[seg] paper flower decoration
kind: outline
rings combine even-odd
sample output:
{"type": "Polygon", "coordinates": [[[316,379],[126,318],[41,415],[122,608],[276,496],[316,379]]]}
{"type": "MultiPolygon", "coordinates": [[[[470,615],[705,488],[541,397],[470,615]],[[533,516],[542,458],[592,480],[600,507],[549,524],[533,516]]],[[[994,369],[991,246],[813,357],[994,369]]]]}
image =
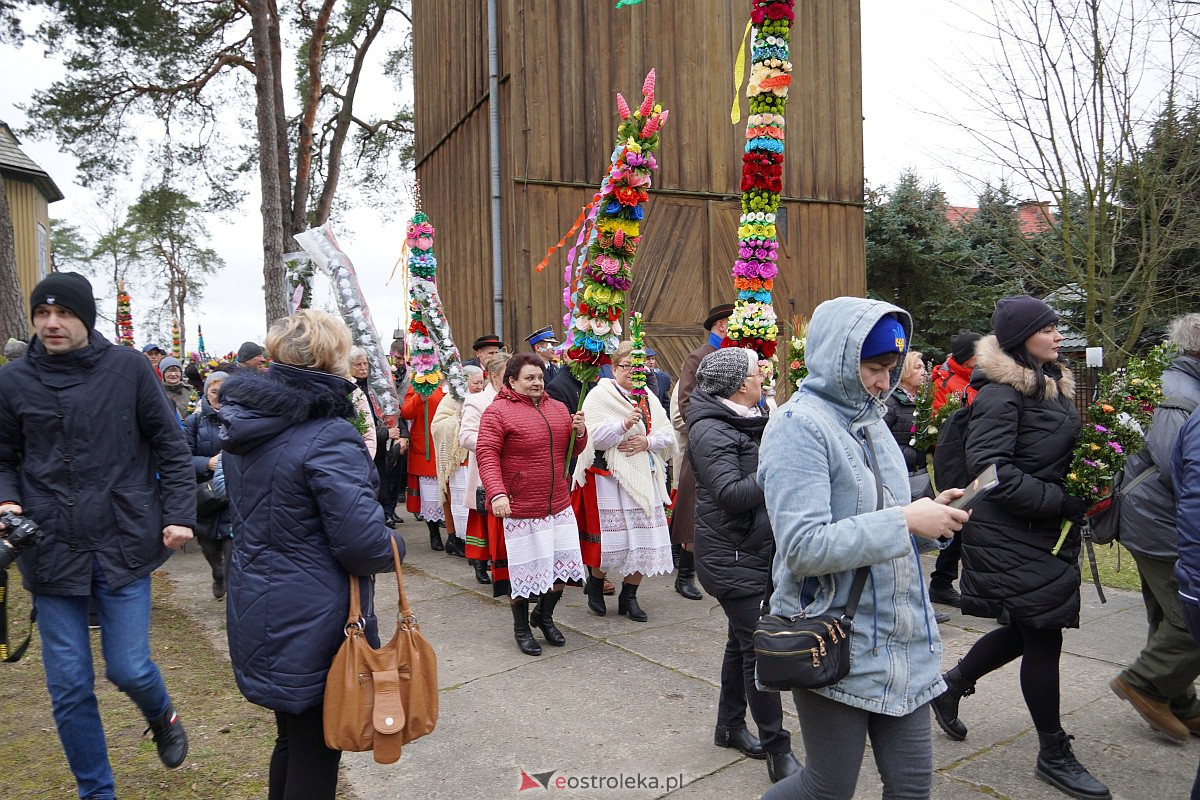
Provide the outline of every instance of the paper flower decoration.
{"type": "Polygon", "coordinates": [[[123,280],[118,282],[117,297],[117,321],[119,344],[123,346],[134,347],[133,325],[131,310],[131,298],[125,288],[123,280]]]}
{"type": "Polygon", "coordinates": [[[467,395],[466,381],[458,349],[454,343],[449,324],[445,315],[436,283],[437,260],[433,252],[435,229],[423,212],[418,211],[410,221],[407,232],[407,245],[409,254],[411,323],[409,329],[411,335],[408,352],[414,390],[426,397],[432,394],[445,377],[452,397],[461,400],[467,395]]]}
{"type": "Polygon", "coordinates": [[[789,46],[794,0],[752,0],[751,21],[754,26],[751,67],[747,90],[749,105],[740,189],[742,193],[738,254],[732,269],[736,298],[723,347],[737,346],[756,350],[764,360],[771,358],[777,348],[778,327],[771,294],[778,269],[778,244],[775,225],[782,185],[785,123],[784,110],[792,69],[789,46]]]}
{"type": "Polygon", "coordinates": [[[585,385],[595,380],[601,365],[609,363],[618,346],[622,331],[620,320],[624,313],[627,293],[632,286],[632,267],[640,238],[640,225],[644,217],[652,171],[658,167],[653,154],[659,148],[661,127],[670,115],[654,100],[655,72],[651,69],[642,86],[643,99],[636,111],[631,112],[625,97],[617,95],[617,109],[621,120],[609,169],[593,202],[594,219],[588,244],[574,278],[568,278],[565,296],[571,309],[567,327],[567,350],[574,376],[585,385]]]}

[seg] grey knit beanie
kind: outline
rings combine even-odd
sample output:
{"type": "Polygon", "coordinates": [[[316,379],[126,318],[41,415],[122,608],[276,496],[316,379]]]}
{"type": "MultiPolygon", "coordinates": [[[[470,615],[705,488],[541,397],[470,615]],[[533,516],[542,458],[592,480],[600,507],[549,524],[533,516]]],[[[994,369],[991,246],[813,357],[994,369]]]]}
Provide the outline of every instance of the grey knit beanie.
{"type": "Polygon", "coordinates": [[[755,357],[753,352],[745,348],[737,347],[728,347],[706,355],[696,371],[697,385],[705,392],[715,397],[726,398],[738,391],[750,371],[751,359],[755,357]]]}

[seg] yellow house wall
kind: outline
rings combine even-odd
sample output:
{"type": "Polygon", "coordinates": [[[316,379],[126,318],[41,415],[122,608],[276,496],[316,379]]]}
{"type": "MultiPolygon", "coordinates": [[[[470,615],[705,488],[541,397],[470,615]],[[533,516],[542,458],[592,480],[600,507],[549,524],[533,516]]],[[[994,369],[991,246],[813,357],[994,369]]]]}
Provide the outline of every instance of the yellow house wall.
{"type": "Polygon", "coordinates": [[[5,177],[4,182],[12,217],[17,269],[23,297],[27,297],[35,285],[45,274],[39,270],[38,241],[39,224],[44,229],[46,237],[46,272],[50,269],[51,254],[49,241],[50,227],[48,204],[43,196],[32,183],[5,177]]]}

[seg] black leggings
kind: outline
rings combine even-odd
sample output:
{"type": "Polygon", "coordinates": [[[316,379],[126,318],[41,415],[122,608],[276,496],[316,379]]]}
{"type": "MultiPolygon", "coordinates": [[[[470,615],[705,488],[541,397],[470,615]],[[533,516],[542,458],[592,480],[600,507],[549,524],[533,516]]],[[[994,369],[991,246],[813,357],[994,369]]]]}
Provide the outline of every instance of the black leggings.
{"type": "Polygon", "coordinates": [[[329,749],[323,741],[323,707],[319,704],[298,714],[276,711],[277,737],[270,763],[268,800],[335,800],[341,751],[329,749]]]}
{"type": "Polygon", "coordinates": [[[1052,733],[1061,730],[1060,711],[1060,686],[1059,663],[1063,640],[1062,629],[1037,630],[1018,621],[992,631],[980,638],[959,663],[960,673],[968,680],[973,682],[1021,656],[1020,681],[1022,693],[1036,729],[1043,733],[1052,733]]]}

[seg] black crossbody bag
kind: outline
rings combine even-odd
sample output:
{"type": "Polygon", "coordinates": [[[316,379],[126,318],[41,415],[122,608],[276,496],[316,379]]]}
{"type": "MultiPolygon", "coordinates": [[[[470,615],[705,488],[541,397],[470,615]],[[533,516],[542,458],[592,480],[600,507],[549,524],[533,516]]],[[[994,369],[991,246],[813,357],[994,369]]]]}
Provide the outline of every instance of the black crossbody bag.
{"type": "MultiPolygon", "coordinates": [[[[761,617],[753,635],[753,645],[756,656],[756,675],[759,684],[768,689],[783,691],[823,688],[839,682],[849,673],[851,664],[850,637],[857,608],[869,571],[868,565],[856,569],[847,606],[841,615],[827,614],[811,617],[800,614],[790,617],[768,614],[761,617]]],[[[883,486],[871,437],[867,430],[866,443],[877,488],[877,509],[884,508],[883,486]]]]}

